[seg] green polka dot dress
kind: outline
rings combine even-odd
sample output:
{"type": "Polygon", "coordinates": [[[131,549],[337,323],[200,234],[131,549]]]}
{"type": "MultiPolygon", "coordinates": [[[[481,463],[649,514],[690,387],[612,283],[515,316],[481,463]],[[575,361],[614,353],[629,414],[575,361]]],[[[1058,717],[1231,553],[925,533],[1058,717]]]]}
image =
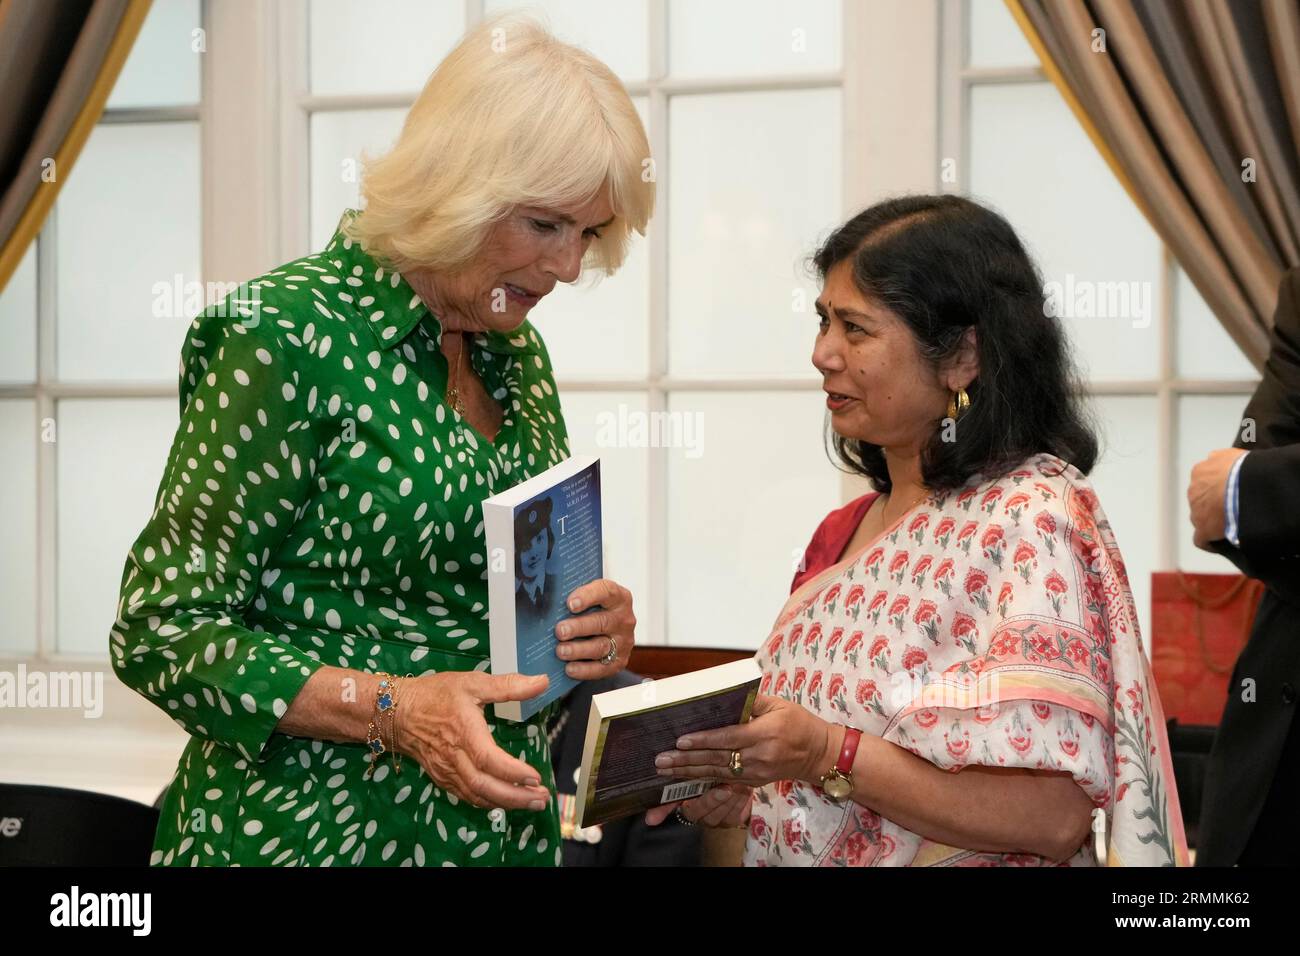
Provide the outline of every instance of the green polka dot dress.
{"type": "MultiPolygon", "coordinates": [[[[531,324],[474,338],[473,365],[506,417],[491,443],[443,402],[448,366],[439,348],[441,325],[399,274],[385,270],[340,230],[324,251],[270,272],[196,319],[181,353],[181,417],[151,518],[128,555],[109,653],[120,679],[160,707],[191,735],[165,799],[151,863],[165,865],[559,865],[561,846],[554,800],[544,812],[477,809],[440,789],[410,757],[397,775],[385,760],[369,780],[367,747],[287,736],[274,728],[308,677],[321,665],[405,674],[489,669],[488,599],[481,501],[567,457],[568,441],[546,348],[531,324]]],[[[543,724],[552,707],[522,725],[496,721],[486,714],[497,742],[554,784],[543,724]]]]}

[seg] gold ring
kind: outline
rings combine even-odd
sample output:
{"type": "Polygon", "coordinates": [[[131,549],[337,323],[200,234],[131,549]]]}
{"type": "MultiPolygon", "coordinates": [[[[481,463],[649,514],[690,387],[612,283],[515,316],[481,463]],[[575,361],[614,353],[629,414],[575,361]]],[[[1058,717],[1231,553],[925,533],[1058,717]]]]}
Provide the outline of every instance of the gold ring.
{"type": "Polygon", "coordinates": [[[610,646],[609,650],[604,657],[598,659],[598,663],[605,665],[611,664],[617,660],[619,651],[617,641],[613,637],[607,636],[610,646]]]}
{"type": "Polygon", "coordinates": [[[734,776],[740,776],[744,772],[739,750],[732,750],[729,765],[730,772],[734,776]]]}

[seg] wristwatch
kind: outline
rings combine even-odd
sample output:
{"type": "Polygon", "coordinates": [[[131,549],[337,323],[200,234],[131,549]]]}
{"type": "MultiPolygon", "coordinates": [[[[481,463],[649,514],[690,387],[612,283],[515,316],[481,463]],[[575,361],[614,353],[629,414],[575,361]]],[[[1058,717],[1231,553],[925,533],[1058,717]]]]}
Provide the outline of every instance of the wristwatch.
{"type": "Polygon", "coordinates": [[[821,788],[829,797],[838,802],[848,797],[853,791],[852,769],[861,735],[860,731],[851,727],[846,727],[840,755],[834,767],[820,778],[821,788]]]}

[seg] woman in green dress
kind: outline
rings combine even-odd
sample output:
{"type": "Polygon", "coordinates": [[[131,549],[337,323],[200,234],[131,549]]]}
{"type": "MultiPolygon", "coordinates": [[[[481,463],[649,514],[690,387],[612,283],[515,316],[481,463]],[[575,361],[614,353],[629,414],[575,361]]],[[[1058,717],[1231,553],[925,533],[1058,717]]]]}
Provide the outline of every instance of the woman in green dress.
{"type": "MultiPolygon", "coordinates": [[[[559,281],[574,282],[584,265],[610,274],[622,263],[632,231],[643,234],[655,200],[644,129],[622,85],[603,64],[526,20],[505,17],[472,30],[438,68],[413,106],[394,149],[366,170],[363,213],[348,212],[325,250],[264,274],[196,319],[182,352],[181,417],[151,518],[128,555],[109,650],[119,678],[165,711],[191,735],[162,808],[152,862],[164,865],[559,865],[561,846],[544,722],[551,708],[518,725],[493,719],[490,703],[540,694],[547,678],[489,674],[488,587],[481,501],[568,457],[568,440],[546,348],[526,314],[559,281]],[[397,707],[381,714],[382,691],[397,707]]],[[[566,595],[570,610],[601,609],[559,625],[560,654],[576,679],[602,679],[626,666],[636,624],[627,590],[601,579],[566,595]]]]}

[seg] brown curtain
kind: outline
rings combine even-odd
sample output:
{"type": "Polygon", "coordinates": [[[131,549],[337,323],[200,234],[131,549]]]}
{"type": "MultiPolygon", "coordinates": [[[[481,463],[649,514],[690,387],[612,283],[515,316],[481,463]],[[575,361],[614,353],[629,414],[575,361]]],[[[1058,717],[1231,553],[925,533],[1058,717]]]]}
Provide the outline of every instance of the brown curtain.
{"type": "Polygon", "coordinates": [[[110,93],[150,7],[151,0],[0,0],[0,86],[5,104],[0,112],[0,288],[1,292],[42,225],[89,134],[100,117],[110,93]]]}
{"type": "Polygon", "coordinates": [[[1268,352],[1268,334],[1282,274],[1300,260],[1300,0],[1005,0],[1048,73],[1113,170],[1244,354],[1261,370],[1268,352]]]}

